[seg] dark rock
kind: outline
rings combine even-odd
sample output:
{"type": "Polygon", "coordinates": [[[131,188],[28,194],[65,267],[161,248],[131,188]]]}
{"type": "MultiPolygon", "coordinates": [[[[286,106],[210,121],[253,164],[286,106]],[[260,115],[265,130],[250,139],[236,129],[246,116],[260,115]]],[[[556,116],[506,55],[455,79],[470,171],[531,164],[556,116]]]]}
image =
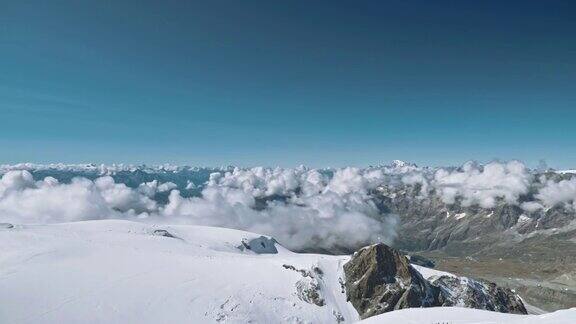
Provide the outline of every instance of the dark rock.
{"type": "Polygon", "coordinates": [[[333,314],[335,318],[337,324],[345,322],[345,319],[342,314],[338,312],[335,310],[333,310],[333,314]]]}
{"type": "Polygon", "coordinates": [[[361,318],[365,318],[397,309],[413,307],[427,307],[436,305],[439,293],[439,289],[430,285],[409,263],[407,258],[396,250],[391,248],[384,244],[377,244],[359,250],[344,267],[346,278],[345,286],[348,299],[360,314],[361,318]]]}
{"type": "Polygon", "coordinates": [[[299,280],[296,284],[297,294],[300,299],[305,302],[319,306],[324,306],[325,302],[320,293],[320,287],[317,281],[308,279],[306,280],[299,280]]]}
{"type": "Polygon", "coordinates": [[[275,254],[279,252],[275,246],[277,242],[274,238],[264,237],[266,236],[262,236],[250,240],[246,239],[241,240],[242,245],[238,247],[242,250],[246,249],[258,254],[275,254]]]}
{"type": "Polygon", "coordinates": [[[302,277],[296,284],[297,295],[302,301],[319,306],[325,306],[325,301],[321,294],[320,281],[323,275],[323,271],[317,266],[313,266],[311,270],[303,269],[299,269],[293,266],[294,265],[283,264],[283,269],[291,270],[299,273],[302,277]]]}
{"type": "Polygon", "coordinates": [[[347,297],[363,319],[372,316],[398,309],[418,307],[449,306],[458,306],[497,311],[507,313],[526,314],[526,310],[520,298],[510,290],[498,287],[492,283],[486,283],[466,278],[456,278],[447,276],[433,277],[431,281],[424,279],[420,273],[410,264],[407,258],[398,251],[383,244],[376,244],[362,249],[355,253],[349,262],[344,265],[344,271],[346,278],[345,286],[347,297]]]}
{"type": "Polygon", "coordinates": [[[520,297],[510,290],[506,288],[498,287],[495,283],[479,281],[467,278],[460,278],[445,276],[431,278],[431,283],[441,289],[441,293],[443,297],[441,306],[456,306],[494,311],[505,313],[527,314],[527,311],[520,297]]]}
{"type": "Polygon", "coordinates": [[[155,229],[152,233],[153,235],[166,237],[173,238],[178,238],[166,230],[162,229],[155,229]]]}
{"type": "Polygon", "coordinates": [[[313,278],[314,276],[312,272],[308,270],[302,269],[298,269],[292,265],[284,264],[281,266],[285,269],[286,269],[298,272],[304,277],[308,277],[313,278]]]}

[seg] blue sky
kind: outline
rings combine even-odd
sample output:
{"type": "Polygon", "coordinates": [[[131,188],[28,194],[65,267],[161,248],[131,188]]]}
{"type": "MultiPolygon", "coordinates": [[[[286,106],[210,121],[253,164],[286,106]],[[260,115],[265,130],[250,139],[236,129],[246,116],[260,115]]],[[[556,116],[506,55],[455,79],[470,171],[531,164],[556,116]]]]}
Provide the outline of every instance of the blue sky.
{"type": "Polygon", "coordinates": [[[0,20],[0,163],[34,162],[171,163],[197,165],[310,165],[314,166],[373,165],[399,158],[427,165],[459,164],[467,160],[520,159],[532,165],[545,158],[549,165],[562,168],[576,166],[576,3],[572,1],[103,1],[25,1],[3,1],[0,20]]]}

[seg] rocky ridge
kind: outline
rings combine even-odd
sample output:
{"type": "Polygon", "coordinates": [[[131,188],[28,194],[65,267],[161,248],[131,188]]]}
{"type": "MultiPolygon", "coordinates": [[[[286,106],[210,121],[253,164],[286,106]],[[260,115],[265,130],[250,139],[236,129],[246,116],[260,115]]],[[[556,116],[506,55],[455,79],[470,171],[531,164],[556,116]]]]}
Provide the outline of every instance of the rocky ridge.
{"type": "Polygon", "coordinates": [[[410,263],[407,257],[396,250],[384,244],[376,244],[361,249],[353,255],[350,261],[344,265],[345,283],[347,298],[354,306],[362,318],[366,318],[394,310],[417,307],[457,306],[511,313],[523,314],[527,313],[521,298],[509,289],[496,286],[494,283],[484,282],[463,277],[456,277],[448,275],[434,276],[426,278],[414,267],[410,263]]]}

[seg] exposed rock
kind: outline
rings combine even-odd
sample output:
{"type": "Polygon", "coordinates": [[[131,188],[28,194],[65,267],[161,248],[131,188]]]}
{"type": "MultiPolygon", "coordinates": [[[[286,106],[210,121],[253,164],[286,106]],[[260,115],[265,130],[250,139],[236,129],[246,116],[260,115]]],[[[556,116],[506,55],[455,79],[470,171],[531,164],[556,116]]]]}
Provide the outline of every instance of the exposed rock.
{"type": "MultiPolygon", "coordinates": [[[[517,203],[511,203],[497,198],[493,207],[489,208],[465,204],[458,198],[451,204],[443,202],[440,195],[432,189],[425,196],[418,185],[397,184],[393,185],[384,185],[371,192],[374,201],[382,213],[392,213],[398,215],[399,222],[398,237],[394,242],[394,246],[402,250],[430,256],[440,255],[456,259],[446,262],[455,265],[452,271],[458,271],[462,275],[474,275],[516,289],[530,304],[549,311],[576,306],[576,293],[570,288],[575,285],[559,285],[554,281],[556,276],[576,268],[576,213],[573,207],[567,204],[559,204],[540,209],[524,210],[521,203],[538,200],[534,197],[538,192],[538,180],[534,185],[525,196],[520,196],[517,203]],[[475,265],[472,268],[466,258],[473,257],[490,266],[475,265]],[[495,264],[501,258],[507,261],[508,268],[502,269],[495,264]],[[536,286],[541,281],[544,287],[536,286]]],[[[558,181],[576,177],[551,173],[547,173],[546,178],[558,181]]],[[[536,174],[536,180],[543,174],[536,174]]]]}
{"type": "Polygon", "coordinates": [[[437,305],[439,289],[430,285],[415,269],[410,266],[407,258],[396,250],[391,248],[384,244],[376,244],[362,249],[355,253],[352,259],[344,265],[346,280],[345,286],[348,300],[352,303],[362,318],[365,318],[397,309],[413,307],[427,307],[437,305]]]}
{"type": "Polygon", "coordinates": [[[312,269],[312,271],[303,269],[298,269],[295,267],[291,265],[286,264],[282,264],[283,268],[290,270],[292,270],[298,272],[304,277],[308,277],[312,278],[318,276],[322,276],[323,272],[319,267],[315,266],[312,269]]]}
{"type": "Polygon", "coordinates": [[[294,271],[299,273],[302,277],[296,284],[297,295],[302,301],[319,306],[325,306],[325,301],[322,295],[320,282],[322,279],[323,272],[320,268],[316,266],[312,267],[312,270],[298,269],[292,265],[284,264],[283,268],[294,271]]]}
{"type": "Polygon", "coordinates": [[[166,237],[173,238],[178,238],[166,230],[162,229],[155,229],[152,233],[153,235],[166,237]]]}
{"type": "Polygon", "coordinates": [[[303,278],[296,283],[296,287],[298,296],[302,301],[319,306],[324,306],[325,302],[320,293],[320,287],[317,281],[312,278],[303,278]]]}
{"type": "Polygon", "coordinates": [[[496,286],[496,283],[483,282],[463,277],[460,278],[447,276],[435,277],[431,279],[431,283],[441,289],[442,301],[442,306],[456,306],[496,311],[504,313],[527,314],[527,311],[520,297],[509,289],[496,286]]]}
{"type": "Polygon", "coordinates": [[[333,310],[333,314],[335,318],[337,324],[344,322],[345,322],[345,319],[341,313],[336,311],[337,310],[333,310]]]}
{"type": "Polygon", "coordinates": [[[0,223],[0,229],[10,229],[14,228],[14,225],[10,223],[0,223]]]}
{"type": "Polygon", "coordinates": [[[484,283],[466,278],[455,278],[446,276],[438,277],[433,277],[431,281],[424,279],[418,271],[411,266],[407,258],[398,251],[383,244],[376,244],[362,249],[355,253],[350,261],[344,265],[346,294],[348,299],[360,314],[361,318],[365,318],[394,310],[413,307],[458,306],[512,313],[526,314],[526,310],[520,298],[510,290],[498,287],[492,283],[484,283]]]}
{"type": "Polygon", "coordinates": [[[246,249],[258,254],[274,254],[279,253],[275,245],[278,242],[274,238],[270,238],[265,236],[261,236],[250,240],[244,238],[241,243],[242,245],[237,248],[242,250],[246,249]]]}

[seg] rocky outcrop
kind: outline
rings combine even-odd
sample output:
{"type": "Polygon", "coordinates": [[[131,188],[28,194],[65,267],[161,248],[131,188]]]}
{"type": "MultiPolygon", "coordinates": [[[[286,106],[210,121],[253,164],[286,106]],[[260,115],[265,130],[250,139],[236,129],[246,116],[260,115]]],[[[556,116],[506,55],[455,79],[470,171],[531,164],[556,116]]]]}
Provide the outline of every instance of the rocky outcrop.
{"type": "Polygon", "coordinates": [[[248,250],[253,252],[257,254],[274,254],[278,253],[276,246],[277,241],[273,238],[268,237],[264,236],[259,236],[261,237],[250,239],[243,239],[240,246],[238,248],[241,250],[248,250]]]}
{"type": "Polygon", "coordinates": [[[172,234],[168,231],[163,229],[155,229],[152,233],[153,235],[158,236],[166,237],[171,238],[178,238],[172,234]]]}
{"type": "Polygon", "coordinates": [[[384,244],[376,244],[362,249],[355,253],[352,259],[344,265],[346,280],[345,286],[348,299],[360,314],[362,319],[397,309],[413,307],[430,307],[438,304],[439,288],[431,286],[409,263],[408,259],[396,250],[391,248],[384,244]]]}
{"type": "Polygon", "coordinates": [[[323,272],[318,266],[314,266],[311,270],[303,269],[299,269],[292,265],[284,264],[283,267],[285,269],[294,271],[299,273],[302,277],[296,284],[297,295],[299,299],[310,304],[314,304],[318,306],[325,306],[325,301],[322,295],[321,286],[320,281],[322,280],[323,272]]]}
{"type": "Polygon", "coordinates": [[[504,313],[527,314],[527,311],[520,297],[509,289],[499,287],[493,283],[479,281],[464,277],[439,276],[430,278],[431,284],[441,289],[442,301],[442,306],[455,306],[496,311],[504,313]]]}
{"type": "Polygon", "coordinates": [[[430,281],[423,277],[418,270],[411,266],[407,258],[398,251],[383,244],[377,244],[363,248],[355,253],[350,261],[344,265],[345,283],[347,298],[356,309],[362,318],[366,318],[393,310],[416,307],[451,306],[458,306],[512,313],[526,314],[526,310],[520,298],[508,289],[498,287],[492,283],[486,283],[466,278],[459,278],[446,276],[432,277],[430,281]]]}
{"type": "Polygon", "coordinates": [[[9,223],[0,223],[0,229],[10,229],[14,228],[14,225],[9,223]]]}

